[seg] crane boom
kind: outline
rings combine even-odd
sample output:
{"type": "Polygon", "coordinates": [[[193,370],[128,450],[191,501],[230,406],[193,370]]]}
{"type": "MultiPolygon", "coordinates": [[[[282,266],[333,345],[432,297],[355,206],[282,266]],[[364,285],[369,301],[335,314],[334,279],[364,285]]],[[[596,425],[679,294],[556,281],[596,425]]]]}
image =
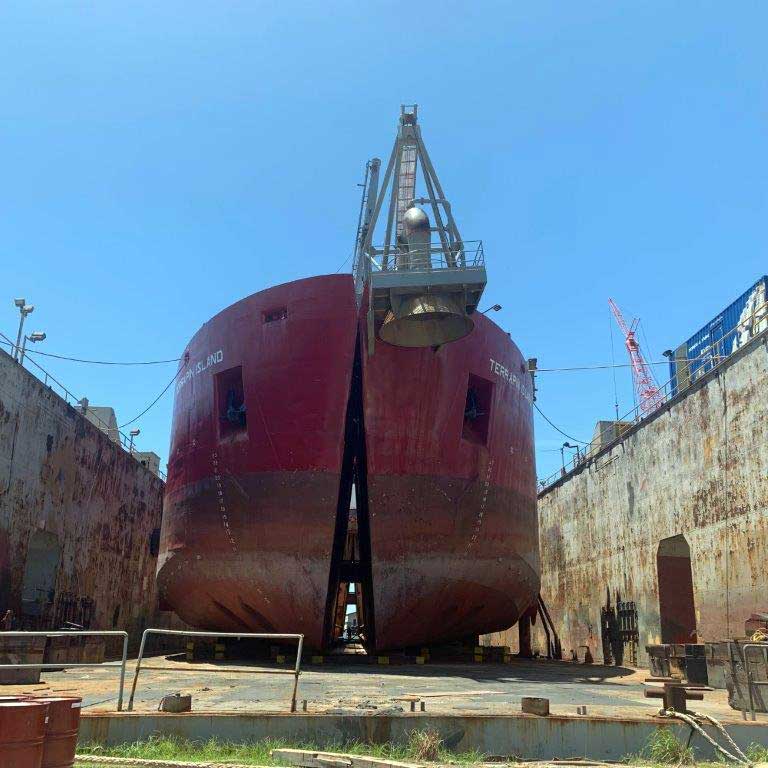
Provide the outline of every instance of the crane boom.
{"type": "Polygon", "coordinates": [[[633,319],[632,323],[628,325],[618,307],[613,300],[609,298],[609,305],[625,338],[625,344],[630,360],[632,370],[634,387],[641,410],[644,415],[650,414],[661,404],[663,396],[659,388],[656,384],[650,367],[645,360],[636,337],[636,330],[639,319],[633,319]]]}

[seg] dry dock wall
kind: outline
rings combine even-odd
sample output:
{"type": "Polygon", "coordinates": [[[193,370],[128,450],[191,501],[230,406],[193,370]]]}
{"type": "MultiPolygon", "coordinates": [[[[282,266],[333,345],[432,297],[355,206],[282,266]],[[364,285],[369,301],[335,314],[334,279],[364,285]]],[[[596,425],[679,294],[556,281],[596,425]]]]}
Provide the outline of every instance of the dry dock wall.
{"type": "Polygon", "coordinates": [[[162,506],[163,482],[4,352],[0,351],[0,616],[10,607],[24,629],[50,629],[71,621],[93,629],[126,629],[135,638],[154,616],[157,602],[154,577],[162,506]]]}
{"type": "MultiPolygon", "coordinates": [[[[619,718],[517,715],[492,716],[479,714],[452,715],[332,714],[203,713],[195,712],[178,715],[165,713],[99,713],[86,711],[80,721],[80,744],[95,743],[106,746],[130,743],[160,735],[191,739],[200,742],[213,738],[228,742],[253,742],[269,738],[296,744],[313,744],[325,749],[338,750],[340,744],[354,742],[372,744],[407,743],[415,730],[437,731],[448,749],[459,753],[473,751],[487,755],[544,760],[573,758],[577,755],[587,759],[620,761],[643,750],[656,730],[662,727],[671,729],[681,743],[689,737],[690,729],[683,723],[655,717],[619,718]]],[[[735,742],[743,749],[754,743],[765,744],[768,730],[765,723],[728,723],[728,730],[735,742]]],[[[715,760],[716,753],[703,738],[697,735],[691,741],[697,760],[715,760]]]]}
{"type": "MultiPolygon", "coordinates": [[[[768,611],[768,403],[768,336],[764,333],[659,410],[539,495],[542,592],[562,641],[564,656],[578,650],[581,659],[587,646],[594,660],[647,666],[645,645],[663,642],[704,642],[744,636],[744,622],[753,611],[768,611]],[[636,621],[636,640],[631,639],[631,622],[636,621]]],[[[516,645],[516,629],[485,637],[486,641],[516,645]]],[[[540,650],[546,648],[538,626],[533,632],[540,650]]]]}

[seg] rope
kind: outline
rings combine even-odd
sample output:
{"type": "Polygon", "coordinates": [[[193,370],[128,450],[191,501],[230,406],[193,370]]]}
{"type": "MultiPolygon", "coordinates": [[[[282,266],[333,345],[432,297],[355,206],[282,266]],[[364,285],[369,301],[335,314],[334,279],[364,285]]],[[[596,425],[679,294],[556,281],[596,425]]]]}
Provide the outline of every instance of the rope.
{"type": "Polygon", "coordinates": [[[692,711],[688,713],[677,712],[673,709],[662,709],[658,712],[660,717],[676,718],[688,724],[692,730],[698,733],[719,752],[727,759],[738,764],[751,767],[752,763],[733,740],[722,725],[714,717],[692,711]],[[723,734],[738,756],[734,755],[722,746],[706,732],[698,721],[704,719],[715,727],[723,734]]]}
{"type": "Polygon", "coordinates": [[[45,352],[39,350],[26,348],[25,355],[30,354],[53,358],[68,361],[87,364],[113,366],[143,366],[164,364],[181,361],[181,358],[176,358],[159,360],[141,361],[108,361],[84,359],[45,352]]]}
{"type": "Polygon", "coordinates": [[[136,421],[147,413],[161,399],[178,377],[184,368],[184,366],[180,366],[176,373],[156,398],[140,413],[132,419],[120,425],[119,424],[119,429],[123,429],[136,421]]]}
{"type": "Polygon", "coordinates": [[[584,445],[588,445],[591,443],[577,439],[566,433],[556,426],[541,410],[535,402],[533,404],[535,408],[548,424],[554,428],[558,432],[564,436],[575,442],[580,443],[584,445]]]}
{"type": "MultiPolygon", "coordinates": [[[[98,365],[123,366],[133,366],[156,365],[174,362],[178,362],[181,358],[166,359],[162,360],[140,361],[122,362],[124,361],[108,361],[85,359],[51,353],[29,348],[25,348],[25,355],[36,355],[74,362],[98,365]]],[[[5,335],[0,333],[1,338],[0,343],[15,349],[16,347],[15,343],[5,335]]]]}
{"type": "Polygon", "coordinates": [[[735,742],[722,724],[715,718],[707,714],[692,712],[694,716],[708,721],[712,725],[720,731],[737,754],[742,760],[748,764],[750,763],[749,759],[735,742]]]}

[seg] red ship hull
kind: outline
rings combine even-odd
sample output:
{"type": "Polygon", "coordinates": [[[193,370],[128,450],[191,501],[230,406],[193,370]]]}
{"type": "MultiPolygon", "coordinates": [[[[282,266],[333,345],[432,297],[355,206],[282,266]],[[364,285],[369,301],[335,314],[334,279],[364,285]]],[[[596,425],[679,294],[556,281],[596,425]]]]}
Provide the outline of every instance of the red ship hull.
{"type": "Polygon", "coordinates": [[[530,379],[522,356],[508,336],[485,316],[474,315],[475,328],[468,337],[437,349],[401,349],[378,342],[371,357],[364,350],[364,328],[350,275],[335,275],[297,281],[254,294],[218,314],[190,341],[177,384],[158,576],[161,599],[190,625],[216,631],[302,632],[311,648],[330,645],[329,616],[336,590],[332,569],[349,468],[349,424],[364,429],[364,466],[367,513],[371,626],[370,646],[382,649],[435,643],[510,627],[535,600],[539,585],[530,379]],[[354,410],[350,393],[359,390],[359,411],[354,410]]]}

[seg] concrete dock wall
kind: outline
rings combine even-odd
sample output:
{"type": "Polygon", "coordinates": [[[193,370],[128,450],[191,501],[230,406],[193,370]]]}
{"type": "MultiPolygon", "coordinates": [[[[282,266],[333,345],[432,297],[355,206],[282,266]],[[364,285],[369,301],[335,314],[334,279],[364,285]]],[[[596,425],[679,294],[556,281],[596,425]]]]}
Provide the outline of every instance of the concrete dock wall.
{"type": "MultiPolygon", "coordinates": [[[[229,742],[253,742],[263,739],[282,739],[291,744],[313,744],[320,748],[339,750],[344,743],[361,742],[372,744],[406,743],[413,731],[429,729],[439,733],[447,747],[456,752],[478,751],[486,755],[515,756],[530,759],[577,758],[581,756],[601,760],[618,760],[641,751],[658,727],[669,727],[684,744],[691,729],[682,723],[658,718],[627,719],[521,715],[495,716],[473,715],[344,715],[239,713],[133,714],[85,713],[81,720],[80,742],[113,745],[147,739],[154,735],[172,736],[200,742],[213,738],[229,742]]],[[[729,733],[743,750],[753,743],[766,744],[768,729],[765,723],[728,724],[729,733]]],[[[714,750],[699,735],[691,743],[699,759],[714,759],[714,750]]]]}
{"type": "MultiPolygon", "coordinates": [[[[594,659],[646,665],[645,645],[663,642],[701,642],[744,636],[744,622],[753,611],[768,611],[768,571],[765,567],[768,536],[768,338],[764,333],[608,447],[539,494],[542,592],[562,641],[564,653],[588,647],[594,659]],[[636,608],[637,643],[618,643],[605,655],[611,629],[620,635],[619,618],[615,612],[620,602],[627,615],[636,608]]],[[[515,643],[517,631],[489,635],[486,641],[515,643]]],[[[538,629],[533,634],[541,651],[545,647],[538,629]]]]}
{"type": "Polygon", "coordinates": [[[154,578],[162,505],[163,482],[2,350],[0,354],[0,614],[11,608],[24,629],[60,627],[67,620],[95,629],[126,629],[136,636],[153,618],[157,603],[154,578]]]}

